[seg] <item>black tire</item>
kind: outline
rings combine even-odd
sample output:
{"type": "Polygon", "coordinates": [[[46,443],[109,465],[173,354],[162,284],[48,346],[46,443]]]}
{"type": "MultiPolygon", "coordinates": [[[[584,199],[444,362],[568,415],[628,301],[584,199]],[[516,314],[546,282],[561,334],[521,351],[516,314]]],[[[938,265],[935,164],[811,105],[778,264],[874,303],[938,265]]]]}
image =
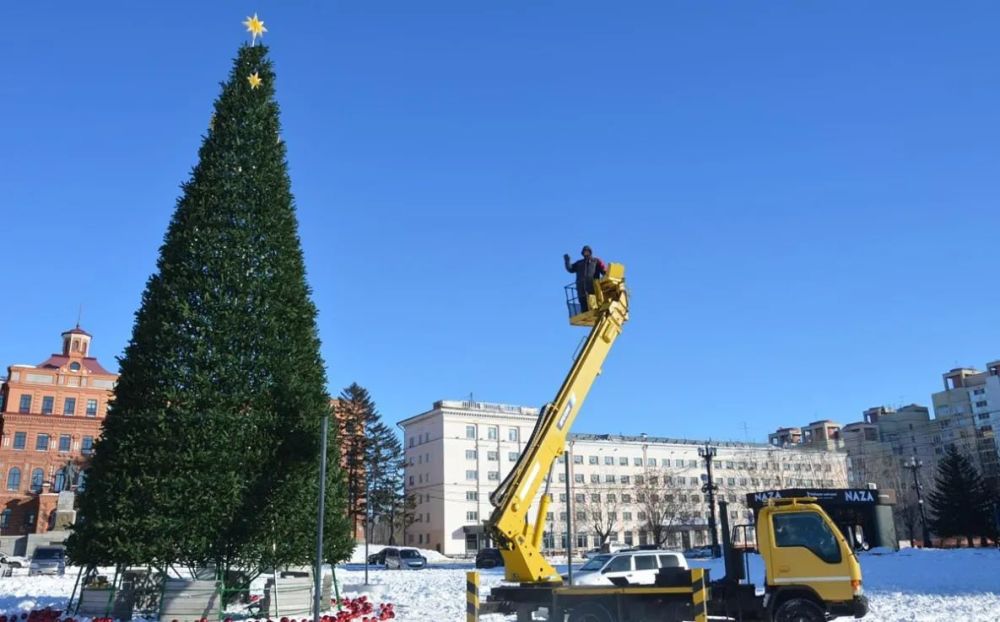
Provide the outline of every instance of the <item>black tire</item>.
{"type": "Polygon", "coordinates": [[[782,603],[775,611],[773,618],[773,622],[825,622],[826,618],[825,611],[813,601],[805,598],[792,598],[782,603]]]}
{"type": "Polygon", "coordinates": [[[569,616],[569,622],[617,622],[611,614],[604,606],[594,603],[586,604],[573,608],[569,616]]]}

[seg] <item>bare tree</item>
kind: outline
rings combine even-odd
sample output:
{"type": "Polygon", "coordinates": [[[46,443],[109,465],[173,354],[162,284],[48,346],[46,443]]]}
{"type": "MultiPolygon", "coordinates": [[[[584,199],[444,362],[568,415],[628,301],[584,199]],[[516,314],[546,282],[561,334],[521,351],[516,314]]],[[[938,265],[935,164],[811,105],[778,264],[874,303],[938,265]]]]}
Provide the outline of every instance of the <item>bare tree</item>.
{"type": "Polygon", "coordinates": [[[597,483],[592,483],[578,489],[578,495],[582,495],[583,502],[577,500],[576,507],[577,515],[584,515],[585,519],[579,526],[585,526],[597,535],[599,546],[607,544],[612,533],[617,531],[620,525],[619,505],[621,492],[619,488],[597,483]]]}
{"type": "Polygon", "coordinates": [[[635,477],[635,483],[633,487],[635,498],[647,535],[658,548],[665,546],[672,527],[680,521],[689,517],[689,513],[684,509],[677,493],[669,483],[671,479],[666,471],[647,470],[643,475],[635,477]]]}

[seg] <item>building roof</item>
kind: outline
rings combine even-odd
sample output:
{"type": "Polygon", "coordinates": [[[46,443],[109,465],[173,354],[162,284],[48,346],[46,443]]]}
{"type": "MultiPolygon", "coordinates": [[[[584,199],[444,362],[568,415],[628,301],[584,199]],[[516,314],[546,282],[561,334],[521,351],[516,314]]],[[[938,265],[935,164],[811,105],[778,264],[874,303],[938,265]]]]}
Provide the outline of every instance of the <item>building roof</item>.
{"type": "MultiPolygon", "coordinates": [[[[90,373],[108,375],[115,375],[114,372],[109,371],[102,366],[95,357],[85,357],[80,359],[83,367],[90,373]]],[[[39,368],[45,368],[54,369],[64,367],[71,358],[61,354],[53,354],[45,361],[36,366],[39,368]]]]}
{"type": "MultiPolygon", "coordinates": [[[[648,435],[595,434],[591,433],[570,433],[567,438],[571,441],[600,441],[623,442],[653,444],[669,444],[702,446],[706,445],[706,440],[701,440],[680,438],[661,437],[648,435]]],[[[712,440],[707,442],[713,446],[725,448],[746,448],[775,449],[772,445],[764,443],[747,442],[739,441],[712,440]]]]}
{"type": "Polygon", "coordinates": [[[62,335],[71,334],[79,334],[87,336],[92,338],[92,335],[83,329],[78,324],[73,328],[62,333],[62,335]]]}

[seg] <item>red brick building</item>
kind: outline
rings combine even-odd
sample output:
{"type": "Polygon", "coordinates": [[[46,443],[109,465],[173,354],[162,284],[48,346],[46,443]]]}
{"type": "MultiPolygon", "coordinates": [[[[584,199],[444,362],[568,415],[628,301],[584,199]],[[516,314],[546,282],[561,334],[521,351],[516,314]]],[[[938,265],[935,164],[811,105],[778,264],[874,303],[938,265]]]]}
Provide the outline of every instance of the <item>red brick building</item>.
{"type": "Polygon", "coordinates": [[[99,435],[117,377],[90,355],[91,335],[78,327],[62,333],[62,352],[50,356],[38,365],[10,365],[5,383],[0,386],[0,535],[16,535],[46,532],[54,526],[59,491],[74,490],[81,482],[81,472],[99,435]]]}

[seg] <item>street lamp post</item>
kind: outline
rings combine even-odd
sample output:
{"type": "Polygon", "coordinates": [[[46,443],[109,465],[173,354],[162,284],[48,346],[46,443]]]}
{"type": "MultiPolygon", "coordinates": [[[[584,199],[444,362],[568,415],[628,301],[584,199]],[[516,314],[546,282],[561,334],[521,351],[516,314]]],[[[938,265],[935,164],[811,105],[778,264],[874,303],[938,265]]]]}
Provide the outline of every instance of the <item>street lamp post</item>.
{"type": "Polygon", "coordinates": [[[914,487],[916,491],[923,535],[923,543],[925,548],[931,548],[932,546],[930,535],[927,524],[924,502],[922,496],[922,488],[919,481],[918,474],[919,469],[923,466],[921,461],[917,460],[916,457],[911,456],[909,460],[903,466],[912,472],[914,483],[914,487]]]}
{"type": "Polygon", "coordinates": [[[707,476],[707,481],[702,487],[702,492],[706,494],[710,512],[709,517],[709,528],[711,536],[712,550],[713,557],[720,557],[721,555],[719,548],[718,537],[716,526],[716,513],[715,494],[717,487],[713,480],[712,462],[717,453],[717,449],[706,442],[705,446],[698,448],[699,456],[706,462],[707,476]]]}

